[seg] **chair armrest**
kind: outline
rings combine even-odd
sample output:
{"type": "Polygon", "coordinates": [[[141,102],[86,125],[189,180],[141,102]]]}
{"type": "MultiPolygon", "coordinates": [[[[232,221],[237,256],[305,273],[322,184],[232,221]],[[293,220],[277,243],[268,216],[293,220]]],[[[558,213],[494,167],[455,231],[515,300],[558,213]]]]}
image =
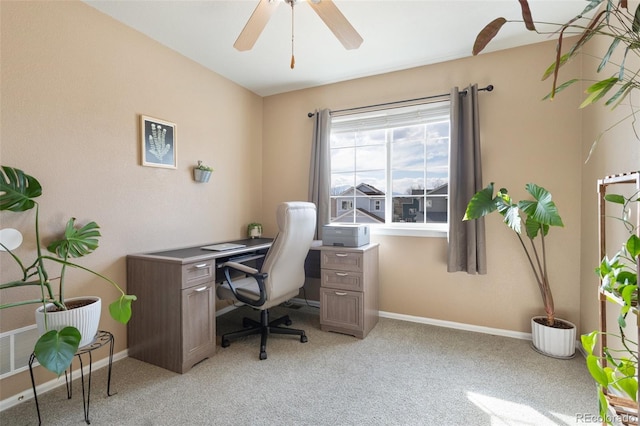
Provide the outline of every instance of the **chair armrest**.
{"type": "Polygon", "coordinates": [[[244,303],[254,306],[260,306],[264,304],[266,300],[266,291],[264,281],[268,275],[267,273],[261,273],[256,269],[240,263],[234,262],[226,262],[222,264],[225,279],[230,289],[238,300],[244,303]],[[233,285],[230,275],[230,268],[244,273],[256,280],[259,288],[260,295],[258,300],[254,300],[240,294],[233,285]]]}
{"type": "Polygon", "coordinates": [[[225,267],[229,267],[239,271],[250,275],[254,275],[260,272],[257,269],[253,268],[241,263],[229,261],[224,263],[220,266],[225,267]]]}

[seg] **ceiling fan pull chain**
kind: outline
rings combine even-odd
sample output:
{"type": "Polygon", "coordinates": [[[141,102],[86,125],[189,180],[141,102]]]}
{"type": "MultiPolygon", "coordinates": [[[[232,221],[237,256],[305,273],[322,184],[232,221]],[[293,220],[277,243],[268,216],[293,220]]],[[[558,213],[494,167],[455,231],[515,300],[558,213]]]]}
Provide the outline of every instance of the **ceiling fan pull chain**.
{"type": "Polygon", "coordinates": [[[290,67],[292,69],[294,69],[295,64],[294,51],[294,1],[290,1],[291,7],[292,19],[291,32],[292,36],[291,37],[291,47],[292,53],[290,67]]]}

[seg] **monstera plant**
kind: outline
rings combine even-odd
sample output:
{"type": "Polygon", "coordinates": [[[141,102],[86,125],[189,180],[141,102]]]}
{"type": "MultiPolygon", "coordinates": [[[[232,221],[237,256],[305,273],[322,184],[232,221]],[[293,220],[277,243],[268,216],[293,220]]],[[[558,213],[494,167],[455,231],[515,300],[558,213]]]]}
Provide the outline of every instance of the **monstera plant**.
{"type": "Polygon", "coordinates": [[[512,230],[518,239],[529,262],[540,290],[546,315],[546,325],[553,326],[556,321],[554,304],[547,269],[545,238],[551,226],[564,226],[555,204],[550,193],[544,188],[532,183],[526,184],[526,190],[534,198],[530,200],[522,200],[516,203],[511,198],[506,189],[502,188],[494,195],[494,184],[490,183],[487,187],[475,194],[469,202],[463,220],[478,219],[496,211],[501,215],[506,226],[512,230]],[[521,234],[524,228],[526,241],[521,234]],[[537,238],[540,244],[535,244],[537,238]]]}
{"type": "MultiPolygon", "coordinates": [[[[39,203],[34,200],[42,194],[42,188],[37,179],[16,168],[2,165],[0,175],[0,211],[6,211],[22,214],[30,214],[33,209],[35,237],[35,251],[34,258],[28,261],[20,258],[16,251],[22,240],[22,234],[17,230],[9,228],[0,230],[0,251],[5,252],[14,260],[20,271],[20,276],[0,284],[0,290],[14,289],[18,287],[33,288],[33,296],[23,300],[1,304],[0,309],[10,308],[28,304],[42,304],[46,330],[47,312],[71,309],[65,298],[65,273],[67,268],[77,268],[99,278],[114,287],[120,294],[119,298],[108,306],[111,316],[120,323],[127,323],[131,316],[131,303],[137,298],[133,295],[127,295],[115,282],[99,273],[71,261],[68,259],[82,257],[92,252],[98,247],[99,227],[94,221],[78,227],[74,218],[69,219],[59,238],[49,244],[45,252],[42,247],[39,220],[39,203]],[[47,268],[51,265],[58,265],[60,272],[59,277],[51,278],[47,268]],[[52,285],[57,280],[57,295],[52,285]]],[[[39,363],[49,370],[59,375],[69,367],[82,339],[79,329],[72,327],[47,330],[36,342],[34,353],[39,363]]]]}
{"type": "Polygon", "coordinates": [[[546,236],[552,226],[564,227],[564,225],[550,192],[538,185],[530,183],[525,187],[532,199],[514,201],[506,189],[502,188],[494,196],[494,184],[490,183],[487,187],[475,194],[469,202],[463,220],[479,219],[495,212],[501,215],[505,224],[518,239],[538,285],[546,315],[532,318],[532,331],[534,348],[547,355],[562,358],[572,357],[575,351],[575,325],[566,320],[556,318],[555,309],[547,267],[547,259],[546,236]],[[545,336],[550,333],[558,335],[558,344],[545,336]]]}

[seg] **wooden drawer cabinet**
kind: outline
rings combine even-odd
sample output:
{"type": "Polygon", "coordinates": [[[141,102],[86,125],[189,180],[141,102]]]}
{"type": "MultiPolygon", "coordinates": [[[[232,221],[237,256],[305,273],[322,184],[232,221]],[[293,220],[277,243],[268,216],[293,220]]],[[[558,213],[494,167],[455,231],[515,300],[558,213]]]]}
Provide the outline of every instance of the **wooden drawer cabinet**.
{"type": "Polygon", "coordinates": [[[322,331],[333,331],[353,335],[363,339],[378,322],[378,244],[370,244],[362,247],[352,248],[321,246],[321,265],[320,314],[320,323],[322,331]]]}
{"type": "Polygon", "coordinates": [[[199,262],[183,265],[182,270],[182,288],[188,288],[203,283],[211,282],[215,280],[215,268],[213,259],[207,261],[199,262]]]}
{"type": "Polygon", "coordinates": [[[215,354],[215,259],[184,263],[180,260],[141,255],[129,255],[127,259],[127,291],[138,296],[134,305],[132,318],[129,322],[127,339],[129,356],[180,373],[186,373],[197,363],[215,354]]]}
{"type": "Polygon", "coordinates": [[[328,288],[350,290],[359,291],[363,291],[363,286],[362,273],[352,272],[348,272],[337,270],[322,269],[321,273],[322,287],[328,288]]]}
{"type": "Polygon", "coordinates": [[[343,249],[339,251],[327,249],[323,249],[321,259],[321,268],[342,271],[351,271],[362,272],[362,268],[363,252],[350,252],[343,249]]]}

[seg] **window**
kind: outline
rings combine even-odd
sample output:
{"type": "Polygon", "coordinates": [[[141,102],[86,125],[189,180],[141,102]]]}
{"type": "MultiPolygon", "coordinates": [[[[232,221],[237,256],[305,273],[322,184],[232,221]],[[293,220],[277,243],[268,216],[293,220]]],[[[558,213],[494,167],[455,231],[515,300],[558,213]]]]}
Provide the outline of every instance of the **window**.
{"type": "Polygon", "coordinates": [[[332,117],[330,142],[331,162],[331,222],[377,224],[395,228],[446,230],[448,216],[449,150],[450,118],[449,101],[379,111],[332,117]]]}

